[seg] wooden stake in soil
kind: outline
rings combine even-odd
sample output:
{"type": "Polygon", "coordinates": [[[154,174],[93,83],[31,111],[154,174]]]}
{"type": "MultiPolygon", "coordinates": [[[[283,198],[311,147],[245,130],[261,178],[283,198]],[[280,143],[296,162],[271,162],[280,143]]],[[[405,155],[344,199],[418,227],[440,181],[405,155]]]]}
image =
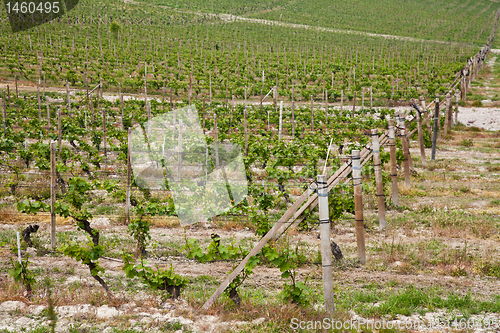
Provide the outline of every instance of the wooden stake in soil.
{"type": "Polygon", "coordinates": [[[426,117],[426,115],[428,112],[426,108],[425,100],[423,96],[420,99],[424,116],[424,117],[423,121],[425,122],[429,135],[432,135],[432,131],[430,123],[430,115],[426,117]]]}
{"type": "Polygon", "coordinates": [[[445,128],[446,133],[451,133],[451,126],[453,119],[453,103],[451,94],[450,94],[448,102],[448,107],[447,111],[448,111],[445,119],[446,123],[446,130],[445,128]]]}
{"type": "Polygon", "coordinates": [[[202,125],[203,131],[205,134],[205,98],[202,98],[202,125]]]}
{"type": "Polygon", "coordinates": [[[313,97],[314,96],[310,95],[311,107],[311,131],[314,131],[314,122],[313,105],[313,97]]]}
{"type": "Polygon", "coordinates": [[[127,160],[127,178],[126,199],[126,217],[127,225],[130,221],[130,207],[131,185],[131,144],[132,144],[131,140],[131,136],[132,128],[128,128],[128,134],[127,139],[128,139],[127,160]]]}
{"type": "Polygon", "coordinates": [[[456,95],[456,100],[455,107],[456,107],[455,111],[455,115],[454,124],[457,125],[458,125],[458,120],[459,104],[459,96],[458,91],[456,95]]]}
{"type": "Polygon", "coordinates": [[[59,107],[58,112],[58,157],[59,161],[61,159],[62,143],[62,135],[61,116],[61,110],[59,107]]]}
{"type": "Polygon", "coordinates": [[[402,148],[404,156],[404,164],[403,162],[404,169],[405,185],[408,189],[411,185],[410,174],[409,153],[408,142],[406,137],[405,120],[404,114],[400,114],[397,119],[399,132],[400,132],[399,136],[401,140],[402,144],[402,148]]]}
{"type": "Polygon", "coordinates": [[[5,95],[5,91],[3,91],[3,99],[2,114],[2,118],[4,134],[6,131],[6,122],[7,104],[5,95]]]}
{"type": "Polygon", "coordinates": [[[327,313],[333,316],[334,312],[333,278],[332,275],[332,253],[330,241],[330,226],[328,206],[328,187],[326,177],[326,175],[317,175],[318,189],[319,220],[320,226],[321,247],[322,265],[322,272],[325,307],[327,313]]]}
{"type": "Polygon", "coordinates": [[[247,107],[245,104],[244,113],[244,124],[245,142],[245,156],[249,155],[248,154],[248,136],[247,119],[247,107]]]}
{"type": "Polygon", "coordinates": [[[434,123],[433,130],[432,143],[431,160],[435,160],[436,146],[438,129],[439,115],[439,97],[436,97],[435,104],[434,123]]]}
{"type": "Polygon", "coordinates": [[[217,118],[217,114],[214,113],[214,130],[215,138],[214,142],[215,148],[215,165],[218,170],[219,167],[219,161],[218,142],[218,131],[217,118]]]}
{"type": "Polygon", "coordinates": [[[354,190],[355,215],[356,227],[357,251],[357,255],[360,263],[365,264],[366,262],[365,241],[364,232],[363,203],[362,198],[362,179],[361,175],[360,154],[360,150],[352,150],[352,175],[354,190]]]}
{"type": "Polygon", "coordinates": [[[362,93],[362,100],[361,109],[364,109],[365,95],[365,91],[363,86],[362,93]]]}
{"type": "Polygon", "coordinates": [[[325,90],[325,124],[328,124],[328,90],[325,90]]]}
{"type": "Polygon", "coordinates": [[[148,121],[148,125],[147,129],[148,141],[151,135],[151,105],[149,101],[147,102],[146,103],[146,108],[148,121]]]}
{"type": "Polygon", "coordinates": [[[394,120],[390,119],[388,129],[389,135],[389,141],[388,145],[390,149],[391,174],[392,184],[392,200],[394,205],[399,206],[398,191],[397,166],[395,140],[394,120]]]}
{"type": "Polygon", "coordinates": [[[181,173],[182,155],[182,145],[183,141],[182,136],[182,123],[183,125],[182,119],[179,119],[179,127],[178,146],[178,159],[177,178],[178,182],[182,181],[181,180],[181,173]]]}
{"type": "Polygon", "coordinates": [[[342,118],[343,114],[343,104],[344,96],[344,92],[345,91],[341,90],[341,95],[340,110],[340,115],[342,118]]]}
{"type": "Polygon", "coordinates": [[[106,137],[106,112],[105,108],[102,109],[103,133],[103,147],[105,166],[105,170],[107,170],[107,149],[106,144],[107,146],[106,137]]]}
{"type": "Polygon", "coordinates": [[[122,130],[125,130],[124,119],[124,109],[123,96],[121,92],[121,85],[120,83],[118,84],[119,90],[120,108],[121,112],[122,122],[122,130]]]}
{"type": "Polygon", "coordinates": [[[373,88],[371,85],[370,90],[370,109],[373,109],[373,88]]]}
{"type": "Polygon", "coordinates": [[[66,89],[67,105],[68,111],[68,115],[71,119],[71,106],[70,97],[69,88],[69,84],[67,81],[66,85],[66,89]]]}
{"type": "Polygon", "coordinates": [[[355,117],[356,105],[356,91],[354,91],[353,102],[352,117],[355,117]]]}
{"type": "MultiPolygon", "coordinates": [[[[443,131],[444,131],[444,135],[446,136],[448,132],[449,119],[449,115],[447,111],[445,114],[445,119],[443,131]]],[[[450,94],[447,94],[446,99],[446,110],[450,110],[449,109],[451,106],[451,96],[448,95],[450,94]]]]}
{"type": "Polygon", "coordinates": [[[418,137],[421,155],[422,167],[425,167],[425,158],[426,160],[425,153],[425,148],[423,136],[422,121],[421,117],[421,113],[417,110],[416,109],[417,125],[418,133],[418,137]]]}
{"type": "Polygon", "coordinates": [[[49,131],[51,126],[51,121],[50,110],[49,103],[47,100],[46,104],[47,108],[47,116],[49,131]]]}
{"type": "Polygon", "coordinates": [[[233,119],[235,103],[235,97],[233,94],[232,97],[231,112],[230,116],[229,131],[228,129],[229,133],[231,132],[233,119]]]}
{"type": "Polygon", "coordinates": [[[51,174],[51,185],[50,189],[51,203],[51,250],[54,251],[56,247],[56,218],[55,214],[56,190],[56,159],[55,154],[56,150],[54,141],[52,141],[50,145],[50,152],[51,174]]]}
{"type": "Polygon", "coordinates": [[[39,83],[37,83],[37,96],[39,116],[39,120],[40,124],[42,122],[41,107],[41,100],[39,87],[39,83]]]}
{"type": "MultiPolygon", "coordinates": [[[[144,83],[145,87],[144,85],[145,99],[145,106],[147,107],[148,98],[147,93],[147,63],[145,63],[145,72],[144,83]]],[[[148,119],[149,121],[149,118],[148,119]]],[[[149,137],[149,134],[148,135],[149,137]]]]}
{"type": "Polygon", "coordinates": [[[377,128],[371,130],[372,143],[372,147],[374,166],[375,175],[378,206],[379,226],[380,230],[384,230],[386,226],[385,207],[385,201],[383,191],[383,186],[381,166],[380,150],[380,146],[378,132],[377,128]]]}
{"type": "Polygon", "coordinates": [[[278,139],[281,140],[282,134],[282,122],[283,106],[283,101],[280,101],[280,105],[279,122],[279,128],[278,139]]]}
{"type": "Polygon", "coordinates": [[[295,137],[295,112],[294,95],[294,87],[292,87],[292,103],[291,107],[292,115],[292,141],[295,137]]]}
{"type": "Polygon", "coordinates": [[[17,74],[15,77],[15,84],[16,98],[19,98],[18,93],[18,85],[17,74]]]}

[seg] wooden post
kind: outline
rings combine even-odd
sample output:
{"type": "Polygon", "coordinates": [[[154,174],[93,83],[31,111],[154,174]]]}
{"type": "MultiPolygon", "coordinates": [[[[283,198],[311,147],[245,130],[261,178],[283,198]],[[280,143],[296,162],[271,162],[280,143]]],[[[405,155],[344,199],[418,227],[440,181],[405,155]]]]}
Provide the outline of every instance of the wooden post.
{"type": "Polygon", "coordinates": [[[165,100],[166,84],[167,80],[166,78],[163,82],[162,95],[162,102],[163,104],[165,100]]]}
{"type": "Polygon", "coordinates": [[[283,101],[280,101],[280,120],[278,130],[278,140],[281,140],[281,131],[283,124],[283,101]]]}
{"type": "Polygon", "coordinates": [[[17,75],[15,75],[15,84],[16,98],[19,98],[18,93],[18,84],[17,75]]]}
{"type": "Polygon", "coordinates": [[[122,123],[122,130],[125,130],[124,119],[124,103],[123,96],[121,92],[121,85],[122,84],[118,83],[119,91],[120,107],[121,111],[122,123]]]}
{"type": "Polygon", "coordinates": [[[188,105],[192,104],[191,103],[192,93],[192,72],[190,72],[189,80],[188,95],[188,105]]]}
{"type": "Polygon", "coordinates": [[[106,144],[107,146],[106,137],[106,112],[105,108],[102,109],[103,133],[103,147],[105,166],[105,170],[107,170],[107,149],[106,144]]]}
{"type": "Polygon", "coordinates": [[[178,145],[178,161],[177,170],[178,182],[182,181],[181,180],[181,174],[182,154],[182,123],[183,125],[182,119],[179,119],[179,126],[178,145]]]}
{"type": "Polygon", "coordinates": [[[209,101],[210,105],[212,101],[212,85],[211,76],[211,72],[209,72],[209,101]]]}
{"type": "Polygon", "coordinates": [[[51,188],[50,192],[51,200],[51,250],[54,251],[56,247],[56,218],[55,214],[56,192],[56,161],[55,152],[56,150],[54,141],[52,141],[50,145],[50,149],[51,181],[51,188]]]}
{"type": "Polygon", "coordinates": [[[218,114],[214,113],[214,128],[215,138],[214,142],[215,146],[215,163],[217,170],[219,167],[219,161],[218,142],[218,132],[217,119],[217,115],[218,114]]]}
{"type": "Polygon", "coordinates": [[[466,82],[465,75],[464,77],[462,73],[461,84],[460,83],[461,92],[461,100],[465,102],[466,96],[466,82]]]}
{"type": "Polygon", "coordinates": [[[6,120],[7,108],[7,104],[6,100],[5,91],[2,91],[3,95],[2,115],[3,129],[5,134],[6,130],[6,120]]]}
{"type": "Polygon", "coordinates": [[[173,89],[171,86],[170,91],[170,109],[173,110],[173,89]]]}
{"type": "Polygon", "coordinates": [[[128,134],[127,138],[128,142],[127,157],[127,178],[126,199],[126,219],[128,225],[130,222],[130,207],[131,185],[131,146],[132,142],[131,137],[132,128],[128,128],[128,134]]]}
{"type": "Polygon", "coordinates": [[[313,97],[314,96],[310,95],[311,107],[311,131],[314,131],[314,122],[313,105],[313,97]]]}
{"type": "Polygon", "coordinates": [[[69,84],[67,81],[66,85],[66,89],[67,105],[68,111],[68,115],[71,119],[71,106],[70,97],[69,88],[69,84]]]}
{"type": "Polygon", "coordinates": [[[438,126],[439,118],[439,97],[436,97],[435,104],[434,123],[433,130],[432,143],[431,160],[435,160],[436,145],[437,139],[438,126]]]}
{"type": "Polygon", "coordinates": [[[146,102],[146,107],[148,122],[147,131],[148,139],[148,141],[151,135],[151,105],[149,101],[146,102]]]}
{"type": "Polygon", "coordinates": [[[330,241],[330,226],[328,206],[328,187],[326,177],[326,175],[317,175],[318,187],[318,195],[319,215],[321,246],[322,268],[323,288],[326,312],[333,317],[334,311],[333,279],[332,274],[332,253],[330,241]]]}
{"type": "Polygon", "coordinates": [[[325,89],[325,124],[328,124],[328,90],[325,89]]]}
{"type": "Polygon", "coordinates": [[[457,92],[456,97],[456,102],[455,104],[456,108],[455,113],[455,117],[454,124],[457,125],[458,125],[458,120],[459,104],[459,95],[457,92]]]}
{"type": "Polygon", "coordinates": [[[360,263],[365,264],[366,262],[365,239],[364,234],[363,202],[362,199],[362,179],[361,175],[360,154],[360,150],[352,150],[352,175],[354,190],[355,216],[356,228],[357,250],[357,255],[360,263]]]}
{"type": "Polygon", "coordinates": [[[228,130],[229,134],[231,132],[233,119],[235,103],[235,97],[236,96],[232,95],[232,99],[231,112],[230,116],[229,131],[228,130]]]}
{"type": "MultiPolygon", "coordinates": [[[[447,135],[448,131],[448,125],[449,120],[448,113],[447,111],[444,118],[445,118],[443,131],[445,136],[447,135]]],[[[449,108],[451,105],[451,97],[447,94],[445,98],[446,98],[446,111],[449,110],[449,108]]]]}
{"type": "Polygon", "coordinates": [[[402,144],[402,148],[404,156],[404,165],[403,163],[404,169],[405,185],[408,189],[411,185],[410,175],[409,154],[408,141],[407,141],[405,125],[405,119],[404,114],[400,114],[397,119],[398,123],[398,128],[400,132],[399,136],[401,140],[402,144]]]}
{"type": "MultiPolygon", "coordinates": [[[[145,98],[145,106],[147,107],[148,98],[147,93],[147,61],[145,64],[145,73],[144,82],[145,88],[144,86],[145,98]]],[[[149,132],[148,135],[149,137],[149,132]]],[[[149,121],[149,118],[148,119],[149,121]]]]}
{"type": "Polygon", "coordinates": [[[61,116],[61,110],[59,107],[58,112],[58,157],[59,161],[61,159],[62,143],[62,135],[61,116]]]}
{"type": "Polygon", "coordinates": [[[47,111],[47,116],[49,131],[50,129],[51,125],[51,121],[50,110],[49,103],[50,102],[46,101],[47,111]]]}
{"type": "Polygon", "coordinates": [[[370,109],[373,109],[373,88],[371,85],[370,90],[370,109]]]}
{"type": "MultiPolygon", "coordinates": [[[[262,113],[263,109],[263,90],[265,79],[264,71],[262,71],[262,82],[260,96],[260,110],[262,113]]],[[[269,131],[269,128],[268,129],[269,131]]]]}
{"type": "Polygon", "coordinates": [[[248,136],[247,119],[247,107],[245,104],[244,113],[244,124],[245,142],[245,156],[249,155],[248,154],[248,136]]]}
{"type": "Polygon", "coordinates": [[[8,84],[7,86],[7,102],[10,108],[10,88],[8,84]]]}
{"type": "MultiPolygon", "coordinates": [[[[432,131],[430,123],[430,116],[426,117],[424,114],[424,118],[423,121],[426,122],[427,132],[428,130],[429,135],[432,135],[432,131]]],[[[426,113],[427,113],[427,111],[424,97],[422,96],[421,95],[420,99],[422,107],[423,112],[426,113]]]]}
{"type": "Polygon", "coordinates": [[[344,92],[345,91],[341,90],[341,96],[340,111],[340,115],[342,118],[343,114],[343,106],[344,92]]]}
{"type": "Polygon", "coordinates": [[[425,167],[425,158],[426,160],[425,153],[425,148],[423,136],[422,121],[421,117],[421,113],[417,110],[416,109],[417,124],[418,134],[418,138],[420,149],[421,155],[422,167],[425,167]]]}
{"type": "Polygon", "coordinates": [[[380,230],[384,230],[386,226],[385,207],[385,201],[383,191],[383,186],[381,166],[380,150],[380,146],[378,132],[377,128],[371,130],[372,143],[372,147],[374,166],[375,175],[378,206],[379,226],[380,230]]]}
{"type": "Polygon", "coordinates": [[[40,124],[42,122],[41,107],[41,100],[39,87],[39,83],[37,81],[37,94],[38,108],[39,120],[40,124]]]}
{"type": "Polygon", "coordinates": [[[292,140],[294,140],[295,136],[295,112],[294,95],[294,87],[292,87],[292,103],[291,107],[292,115],[292,140]]]}
{"type": "Polygon", "coordinates": [[[205,98],[202,98],[202,125],[203,131],[205,134],[205,98]]]}
{"type": "Polygon", "coordinates": [[[390,119],[388,128],[389,136],[389,140],[388,145],[390,149],[391,174],[392,184],[392,200],[395,206],[399,206],[398,191],[397,167],[395,139],[394,120],[390,119]]]}
{"type": "Polygon", "coordinates": [[[450,93],[448,100],[448,107],[446,116],[445,120],[446,124],[446,133],[451,133],[451,126],[453,119],[453,105],[452,96],[450,93]]]}
{"type": "MultiPolygon", "coordinates": [[[[95,119],[94,110],[94,105],[93,96],[90,101],[90,105],[91,121],[91,126],[93,130],[94,128],[95,119]]],[[[98,95],[97,98],[98,100],[98,95]]]]}
{"type": "Polygon", "coordinates": [[[353,117],[355,117],[356,105],[356,91],[354,91],[353,103],[352,116],[353,117]]]}
{"type": "Polygon", "coordinates": [[[277,110],[277,106],[278,94],[277,86],[275,86],[273,90],[273,101],[275,109],[276,110],[277,110]]]}
{"type": "Polygon", "coordinates": [[[361,109],[364,109],[365,93],[365,90],[363,86],[362,91],[362,102],[361,109]]]}

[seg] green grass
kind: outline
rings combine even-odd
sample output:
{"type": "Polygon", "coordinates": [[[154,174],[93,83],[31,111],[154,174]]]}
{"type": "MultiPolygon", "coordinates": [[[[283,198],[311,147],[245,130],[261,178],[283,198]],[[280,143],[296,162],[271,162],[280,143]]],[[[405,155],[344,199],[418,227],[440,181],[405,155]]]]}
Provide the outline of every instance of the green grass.
{"type": "Polygon", "coordinates": [[[492,19],[499,5],[488,2],[477,2],[472,5],[468,0],[461,0],[452,2],[444,0],[420,0],[416,1],[408,0],[399,1],[391,0],[383,0],[374,2],[369,0],[359,0],[346,2],[339,0],[321,0],[310,2],[305,7],[303,2],[295,1],[290,1],[284,6],[271,11],[252,14],[248,16],[285,21],[288,22],[330,27],[352,30],[418,37],[426,39],[453,40],[460,40],[472,42],[479,42],[488,36],[492,26],[492,19]],[[446,20],[436,20],[437,17],[446,17],[446,20]],[[482,33],[483,26],[488,27],[482,33]],[[473,17],[473,24],[468,24],[473,17]],[[418,12],[418,20],[414,14],[418,12]],[[463,26],[467,28],[462,32],[463,26]]]}
{"type": "Polygon", "coordinates": [[[337,302],[338,306],[347,309],[354,309],[356,312],[365,317],[380,317],[385,315],[389,315],[393,317],[400,315],[410,316],[417,313],[421,315],[441,309],[450,310],[457,310],[466,317],[475,314],[483,312],[490,312],[494,313],[500,311],[500,296],[496,295],[489,300],[479,300],[469,294],[462,295],[454,292],[446,292],[438,288],[422,289],[410,286],[403,289],[398,289],[392,290],[392,288],[360,290],[349,292],[343,292],[340,298],[337,302]]]}

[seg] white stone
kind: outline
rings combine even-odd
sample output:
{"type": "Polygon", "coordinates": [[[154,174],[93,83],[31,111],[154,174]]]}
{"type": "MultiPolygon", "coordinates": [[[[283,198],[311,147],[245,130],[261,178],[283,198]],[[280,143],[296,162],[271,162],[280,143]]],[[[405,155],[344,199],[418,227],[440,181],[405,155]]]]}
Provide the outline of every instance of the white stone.
{"type": "Polygon", "coordinates": [[[28,309],[30,313],[37,316],[38,315],[45,309],[45,306],[37,305],[30,305],[28,309]]]}
{"type": "Polygon", "coordinates": [[[183,317],[175,317],[168,319],[169,324],[170,323],[173,323],[178,322],[183,325],[192,325],[194,323],[193,321],[183,317]]]}
{"type": "Polygon", "coordinates": [[[34,323],[34,320],[23,316],[15,321],[16,324],[23,327],[27,327],[34,323]]]}
{"type": "Polygon", "coordinates": [[[106,306],[108,305],[103,305],[97,309],[97,318],[102,319],[107,319],[116,316],[120,315],[122,313],[119,311],[115,309],[117,308],[106,306]]]}
{"type": "Polygon", "coordinates": [[[20,301],[6,301],[0,304],[0,311],[6,311],[22,310],[26,308],[26,304],[20,301]]]}
{"type": "Polygon", "coordinates": [[[252,324],[255,325],[259,325],[263,323],[266,319],[267,318],[262,317],[260,318],[259,318],[252,320],[252,324]]]}
{"type": "Polygon", "coordinates": [[[99,217],[101,218],[92,219],[90,223],[92,227],[100,228],[103,227],[107,227],[111,225],[111,222],[109,218],[105,217],[99,217]]]}
{"type": "Polygon", "coordinates": [[[37,251],[36,249],[32,247],[28,247],[26,250],[26,255],[24,256],[29,257],[35,257],[37,255],[37,251]]]}

